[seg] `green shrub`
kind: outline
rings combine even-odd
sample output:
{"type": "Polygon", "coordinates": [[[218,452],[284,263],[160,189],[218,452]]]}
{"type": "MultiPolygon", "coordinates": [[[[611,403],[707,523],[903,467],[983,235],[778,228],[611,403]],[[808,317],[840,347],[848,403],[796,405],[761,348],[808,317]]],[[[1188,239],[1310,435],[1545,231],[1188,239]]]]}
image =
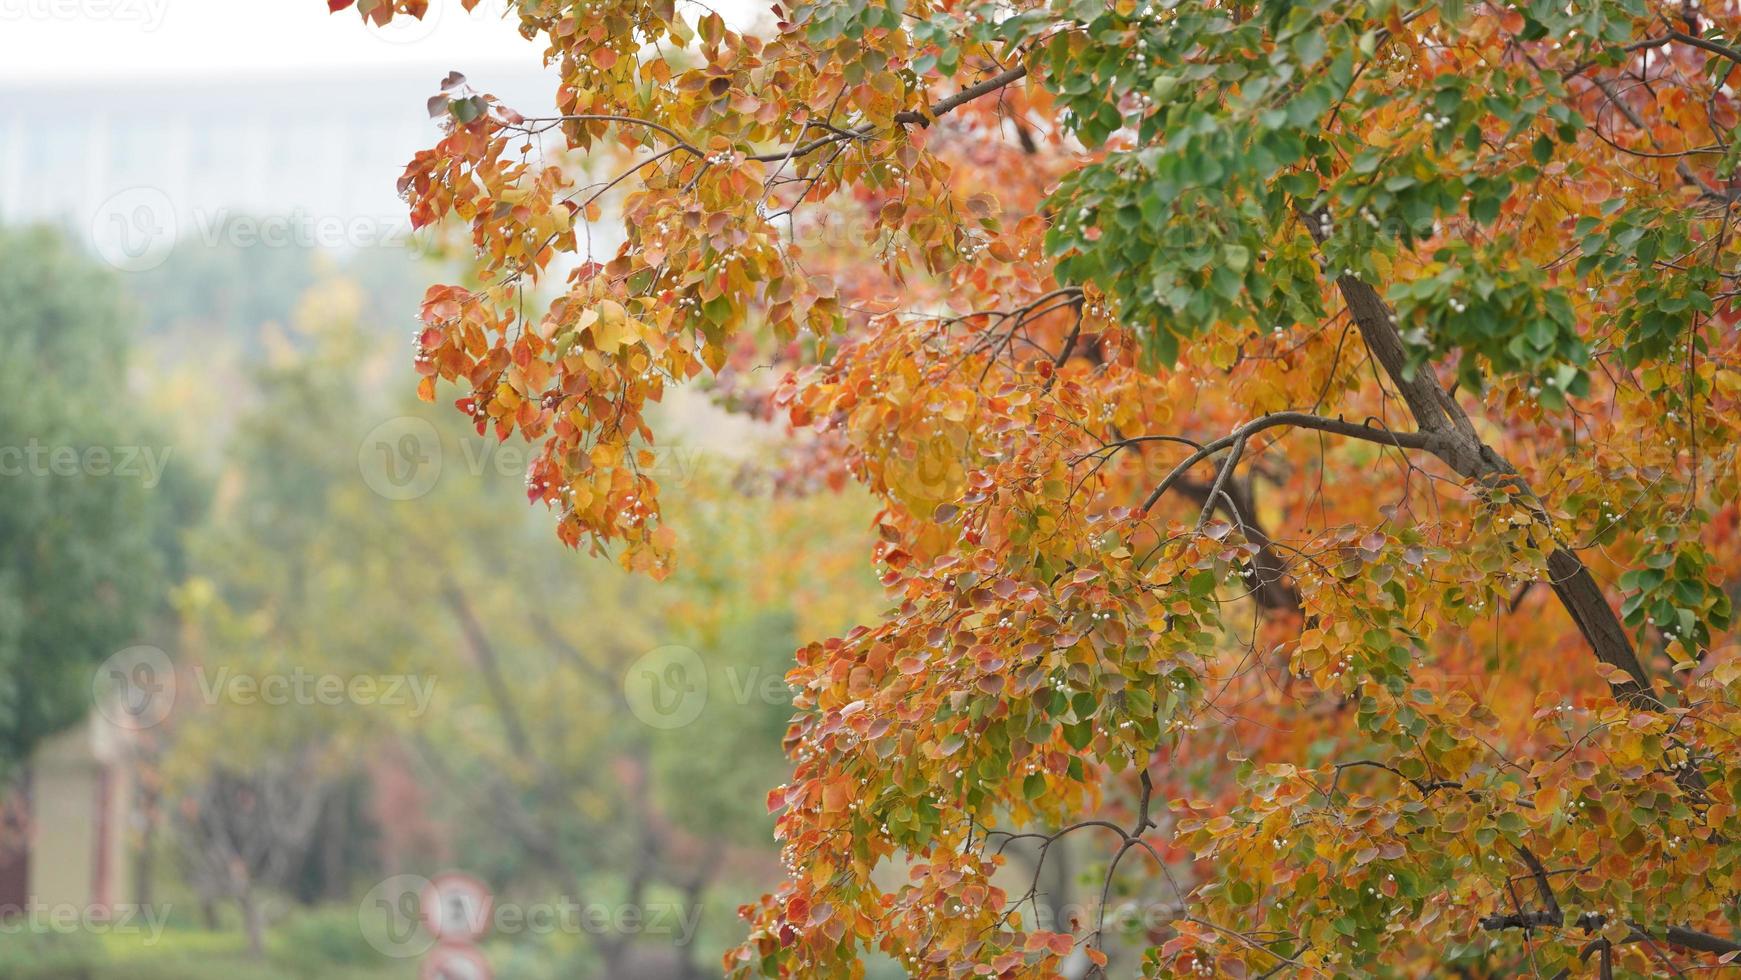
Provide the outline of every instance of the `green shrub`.
{"type": "Polygon", "coordinates": [[[272,958],[299,973],[324,976],[323,968],[333,966],[382,966],[388,958],[370,945],[359,923],[357,908],[346,905],[297,912],[273,927],[272,958]]]}

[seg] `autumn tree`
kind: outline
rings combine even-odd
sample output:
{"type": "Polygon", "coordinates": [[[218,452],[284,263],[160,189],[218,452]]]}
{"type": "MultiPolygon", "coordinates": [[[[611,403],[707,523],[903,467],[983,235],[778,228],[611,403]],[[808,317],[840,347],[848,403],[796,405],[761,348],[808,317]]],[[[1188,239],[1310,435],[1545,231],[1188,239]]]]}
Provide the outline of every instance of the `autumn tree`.
{"type": "MultiPolygon", "coordinates": [[[[1741,664],[1729,628],[1737,544],[1736,128],[1737,4],[1599,0],[1512,3],[835,0],[777,3],[744,28],[671,0],[518,0],[511,13],[561,74],[556,117],[526,117],[452,75],[430,106],[447,128],[401,179],[416,224],[457,221],[476,245],[470,283],[429,289],[416,358],[426,399],[448,388],[480,429],[540,446],[530,491],[565,540],[662,578],[679,548],[661,513],[646,411],[676,384],[718,376],[731,402],[807,432],[798,482],[860,481],[881,500],[873,558],[894,603],[886,617],[796,652],[791,781],[770,793],[790,880],[745,911],[750,934],[725,963],[733,974],[852,977],[875,948],[922,976],[1049,976],[1070,956],[1152,976],[1682,973],[1732,960],[1741,919],[1741,664]],[[1100,906],[1079,922],[1037,922],[1038,893],[998,873],[1010,836],[1100,849],[1100,906]],[[1106,908],[1127,895],[1161,914],[1115,938],[1106,908]],[[622,245],[599,255],[590,222],[620,222],[622,245]]],[[[424,0],[357,2],[374,21],[424,13],[424,0]]]]}

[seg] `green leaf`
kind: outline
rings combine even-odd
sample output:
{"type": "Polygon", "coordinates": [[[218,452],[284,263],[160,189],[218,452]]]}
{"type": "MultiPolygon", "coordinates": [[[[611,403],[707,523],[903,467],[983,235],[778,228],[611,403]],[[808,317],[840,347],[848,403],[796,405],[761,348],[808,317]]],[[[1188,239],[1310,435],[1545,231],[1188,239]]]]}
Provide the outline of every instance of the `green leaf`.
{"type": "Polygon", "coordinates": [[[1205,570],[1192,577],[1189,583],[1189,590],[1192,597],[1202,597],[1207,596],[1215,590],[1219,578],[1211,571],[1205,570]]]}
{"type": "Polygon", "coordinates": [[[1309,68],[1317,64],[1325,54],[1326,42],[1321,32],[1314,29],[1296,36],[1293,42],[1294,53],[1303,68],[1309,68]]]}
{"type": "Polygon", "coordinates": [[[1093,739],[1094,732],[1092,724],[1086,721],[1082,721],[1075,724],[1063,726],[1063,731],[1067,743],[1073,748],[1079,750],[1086,749],[1093,739]]]}

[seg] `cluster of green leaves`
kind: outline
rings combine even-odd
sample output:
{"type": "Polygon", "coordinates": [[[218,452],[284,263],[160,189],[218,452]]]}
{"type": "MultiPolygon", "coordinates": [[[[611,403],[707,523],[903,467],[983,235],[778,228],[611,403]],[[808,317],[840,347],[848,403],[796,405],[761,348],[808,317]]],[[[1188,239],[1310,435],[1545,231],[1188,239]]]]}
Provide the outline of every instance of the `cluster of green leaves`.
{"type": "Polygon", "coordinates": [[[1572,302],[1564,290],[1553,288],[1546,276],[1534,267],[1519,268],[1506,260],[1512,244],[1504,237],[1489,244],[1455,240],[1434,251],[1432,259],[1439,268],[1435,274],[1396,284],[1387,292],[1416,366],[1454,352],[1463,355],[1457,363],[1461,382],[1479,390],[1486,371],[1532,377],[1537,398],[1549,409],[1563,408],[1567,396],[1581,397],[1589,392],[1589,347],[1581,338],[1572,302]]]}
{"type": "Polygon", "coordinates": [[[1572,143],[1588,124],[1568,102],[1565,84],[1554,71],[1541,71],[1515,75],[1492,73],[1470,76],[1446,73],[1416,91],[1376,93],[1364,89],[1349,93],[1350,111],[1368,111],[1392,102],[1430,127],[1430,140],[1402,142],[1391,148],[1348,146],[1352,159],[1336,188],[1332,203],[1340,214],[1370,213],[1389,240],[1408,247],[1438,235],[1440,217],[1462,212],[1478,226],[1493,226],[1514,190],[1538,180],[1560,145],[1572,143]],[[1499,149],[1528,140],[1530,159],[1521,163],[1499,149]],[[1503,126],[1497,137],[1486,130],[1503,126]]]}
{"type": "Polygon", "coordinates": [[[1127,126],[1136,129],[1139,145],[1070,174],[1048,202],[1059,214],[1045,241],[1065,281],[1096,283],[1114,297],[1125,320],[1139,328],[1149,352],[1164,364],[1175,360],[1179,346],[1217,322],[1279,328],[1320,316],[1318,262],[1297,221],[1317,187],[1308,171],[1328,168],[1333,147],[1321,134],[1322,120],[1353,82],[1355,52],[1372,38],[1326,3],[1276,8],[1239,22],[1224,8],[1184,5],[1162,18],[1138,19],[1103,10],[1077,32],[1060,33],[1047,47],[1048,77],[1071,131],[1092,147],[1127,126]]]}
{"type": "Polygon", "coordinates": [[[843,37],[855,41],[863,37],[865,30],[884,29],[892,30],[900,27],[906,6],[905,0],[817,0],[796,5],[791,15],[793,25],[803,25],[810,40],[819,42],[843,37]]]}
{"type": "MultiPolygon", "coordinates": [[[[1622,573],[1618,584],[1627,594],[1620,610],[1624,623],[1638,632],[1641,643],[1648,643],[1650,632],[1659,633],[1670,645],[1679,647],[1680,660],[1690,662],[1703,655],[1710,645],[1713,631],[1728,629],[1734,619],[1730,594],[1712,579],[1713,558],[1695,537],[1682,537],[1679,526],[1671,524],[1655,528],[1654,537],[1663,547],[1642,557],[1641,565],[1622,573]]],[[[1703,526],[1702,519],[1692,526],[1703,526]]]]}
{"type": "MultiPolygon", "coordinates": [[[[1059,273],[1069,281],[1098,283],[1112,295],[1129,322],[1136,325],[1149,353],[1161,363],[1172,364],[1181,345],[1217,323],[1281,328],[1319,316],[1318,267],[1307,238],[1298,235],[1288,243],[1275,242],[1277,226],[1288,221],[1291,203],[1281,192],[1258,198],[1243,194],[1239,177],[1220,168],[1221,156],[1187,150],[1177,154],[1143,150],[1079,170],[1066,180],[1055,200],[1064,210],[1047,236],[1047,247],[1060,255],[1059,273]]],[[[1232,139],[1234,135],[1224,130],[1207,138],[1232,139]]]]}
{"type": "Polygon", "coordinates": [[[1692,329],[1698,317],[1714,312],[1711,291],[1719,287],[1717,270],[1707,263],[1685,261],[1707,244],[1695,238],[1687,214],[1653,207],[1628,208],[1618,199],[1604,207],[1608,220],[1585,216],[1574,229],[1582,253],[1575,266],[1578,275],[1600,285],[1623,289],[1632,297],[1617,321],[1617,345],[1624,363],[1631,367],[1669,355],[1676,347],[1689,342],[1702,352],[1708,349],[1708,340],[1692,329]]]}
{"type": "MultiPolygon", "coordinates": [[[[1566,43],[1583,45],[1589,52],[1598,53],[1604,63],[1617,63],[1622,56],[1614,47],[1631,39],[1633,20],[1654,16],[1646,0],[1578,0],[1572,3],[1564,3],[1557,0],[1527,0],[1508,5],[1524,17],[1524,23],[1519,35],[1523,40],[1560,39],[1566,43]]],[[[1448,12],[1447,19],[1458,19],[1465,0],[1455,0],[1444,5],[1448,12]]]]}
{"type": "MultiPolygon", "coordinates": [[[[1266,329],[1319,318],[1321,268],[1372,277],[1402,250],[1435,238],[1448,214],[1491,228],[1520,188],[1527,187],[1586,126],[1557,72],[1440,75],[1416,90],[1358,86],[1354,65],[1373,59],[1390,6],[1305,3],[1267,7],[1242,20],[1226,9],[1194,6],[1134,17],[1105,10],[1049,42],[1047,78],[1075,135],[1093,147],[1120,131],[1135,132],[1138,144],[1069,175],[1049,202],[1059,215],[1046,240],[1063,279],[1101,285],[1161,362],[1172,362],[1180,345],[1217,323],[1266,329]],[[1429,139],[1383,148],[1353,144],[1334,126],[1337,115],[1366,113],[1397,105],[1433,125],[1429,139]],[[1519,164],[1504,148],[1527,144],[1530,161],[1519,164]]],[[[1464,384],[1478,389],[1491,375],[1525,376],[1546,408],[1588,391],[1589,344],[1581,338],[1568,285],[1539,272],[1515,269],[1502,236],[1481,246],[1455,242],[1433,257],[1443,267],[1427,278],[1397,284],[1391,296],[1415,328],[1406,334],[1417,364],[1455,354],[1464,384]]],[[[1671,313],[1710,306],[1696,289],[1667,283],[1643,288],[1647,298],[1662,296],[1629,315],[1638,357],[1653,356],[1674,329],[1671,313]]],[[[1617,250],[1585,233],[1592,256],[1620,262],[1617,250]]]]}

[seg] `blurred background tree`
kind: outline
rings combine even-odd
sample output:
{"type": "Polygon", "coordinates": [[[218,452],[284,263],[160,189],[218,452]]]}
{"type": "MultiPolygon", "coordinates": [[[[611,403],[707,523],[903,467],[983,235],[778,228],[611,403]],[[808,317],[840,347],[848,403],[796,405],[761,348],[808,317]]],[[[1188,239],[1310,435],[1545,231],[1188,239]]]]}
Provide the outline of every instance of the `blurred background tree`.
{"type": "Polygon", "coordinates": [[[609,561],[580,558],[550,538],[544,516],[523,506],[525,460],[520,445],[478,435],[441,408],[383,397],[377,377],[403,354],[363,325],[366,305],[356,282],[330,271],[312,284],[284,327],[264,330],[247,379],[248,401],[218,462],[211,519],[190,534],[191,576],[175,595],[182,622],[182,692],[209,692],[220,676],[334,675],[343,678],[411,678],[401,704],[279,705],[183,696],[164,763],[167,809],[174,814],[176,862],[203,906],[232,902],[251,950],[264,956],[273,922],[295,919],[290,907],[349,899],[383,877],[459,866],[486,879],[502,897],[532,903],[566,898],[618,908],[672,907],[699,917],[702,939],[587,931],[537,942],[512,936],[517,957],[540,957],[541,969],[592,969],[617,978],[714,976],[741,898],[776,876],[764,793],[789,770],[778,746],[791,701],[781,681],[800,630],[843,629],[875,599],[875,580],[855,561],[767,566],[769,551],[853,553],[838,542],[867,532],[869,511],[861,500],[777,497],[757,474],[760,456],[710,443],[706,409],[697,407],[696,442],[660,462],[661,477],[683,491],[675,515],[701,541],[689,566],[664,589],[620,575],[609,561]],[[705,665],[706,705],[696,720],[675,729],[643,722],[624,697],[642,655],[673,644],[694,649],[705,665]],[[281,782],[298,786],[304,805],[267,819],[281,782]],[[426,707],[416,703],[418,684],[433,694],[426,707]],[[239,830],[282,829],[265,840],[239,830]],[[522,624],[486,633],[481,622],[522,624]]]}
{"type": "Polygon", "coordinates": [[[129,777],[138,792],[128,845],[139,857],[133,899],[173,913],[160,944],[29,933],[0,952],[0,975],[36,980],[122,977],[408,977],[417,964],[371,947],[360,898],[388,877],[461,868],[486,880],[502,901],[673,910],[696,919],[699,935],[599,928],[493,937],[488,952],[499,977],[596,976],[666,978],[718,976],[719,953],[737,936],[736,905],[779,878],[765,793],[791,771],[778,745],[791,709],[783,678],[796,645],[868,618],[882,598],[862,555],[872,510],[864,497],[795,494],[776,481],[782,435],[771,426],[726,423],[702,391],[684,392],[667,411],[688,435],[657,460],[670,520],[695,546],[674,579],[658,588],[561,547],[539,509],[525,507],[525,447],[478,435],[450,410],[409,399],[400,321],[428,271],[399,249],[337,256],[305,248],[248,249],[184,243],[161,268],[125,277],[90,261],[59,231],[0,230],[0,386],[25,395],[0,414],[0,446],[147,447],[165,464],[151,477],[41,474],[26,457],[0,477],[0,769],[19,768],[39,741],[90,714],[93,672],[107,656],[134,643],[163,647],[177,665],[175,709],[163,725],[130,733],[129,777]],[[660,649],[692,650],[703,672],[689,679],[705,703],[680,726],[638,712],[632,691],[660,649]],[[277,705],[238,695],[232,680],[300,676],[376,682],[375,697],[277,705]]]}
{"type": "Polygon", "coordinates": [[[10,393],[0,421],[0,625],[0,777],[16,769],[41,740],[82,719],[91,707],[92,669],[112,654],[153,634],[150,622],[166,613],[167,584],[182,575],[183,557],[177,534],[201,512],[203,488],[162,427],[150,417],[126,381],[134,347],[132,308],[111,274],[49,229],[0,229],[0,390],[10,393]]]}

